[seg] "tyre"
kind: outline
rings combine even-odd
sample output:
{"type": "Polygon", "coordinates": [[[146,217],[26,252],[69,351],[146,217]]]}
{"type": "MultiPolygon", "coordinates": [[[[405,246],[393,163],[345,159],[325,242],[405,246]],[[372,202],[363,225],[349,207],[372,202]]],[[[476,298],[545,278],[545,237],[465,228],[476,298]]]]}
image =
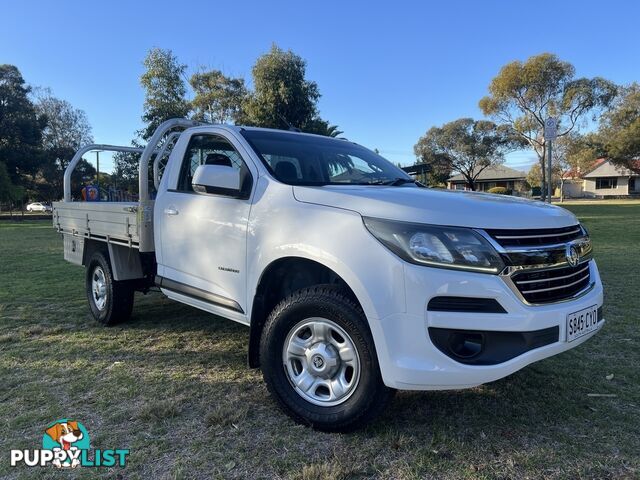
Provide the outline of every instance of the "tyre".
{"type": "Polygon", "coordinates": [[[106,326],[110,326],[128,320],[133,309],[134,291],[131,282],[114,280],[110,262],[106,253],[97,250],[91,257],[86,270],[86,291],[89,304],[93,317],[100,323],[106,326]]]}
{"type": "Polygon", "coordinates": [[[362,309],[351,300],[340,290],[326,284],[297,291],[279,303],[267,319],[261,340],[260,350],[261,366],[268,389],[286,413],[298,422],[323,431],[348,431],[358,428],[371,420],[383,411],[395,391],[383,385],[372,336],[362,309]]]}

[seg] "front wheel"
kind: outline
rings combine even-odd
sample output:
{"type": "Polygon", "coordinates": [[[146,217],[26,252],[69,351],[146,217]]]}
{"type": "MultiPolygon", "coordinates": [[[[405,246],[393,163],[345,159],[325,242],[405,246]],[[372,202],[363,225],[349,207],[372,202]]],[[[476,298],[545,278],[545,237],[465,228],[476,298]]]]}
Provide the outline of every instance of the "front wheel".
{"type": "Polygon", "coordinates": [[[133,308],[134,292],[131,282],[114,280],[110,262],[105,253],[98,251],[93,254],[88,264],[86,272],[86,291],[89,304],[92,314],[97,321],[107,327],[127,320],[130,316],[133,308]]]}
{"type": "Polygon", "coordinates": [[[269,389],[286,413],[297,421],[325,431],[349,431],[362,425],[379,415],[395,392],[385,386],[381,377],[372,336],[362,310],[341,291],[331,286],[318,286],[297,291],[281,302],[274,310],[267,321],[261,342],[260,358],[264,377],[269,389]]]}

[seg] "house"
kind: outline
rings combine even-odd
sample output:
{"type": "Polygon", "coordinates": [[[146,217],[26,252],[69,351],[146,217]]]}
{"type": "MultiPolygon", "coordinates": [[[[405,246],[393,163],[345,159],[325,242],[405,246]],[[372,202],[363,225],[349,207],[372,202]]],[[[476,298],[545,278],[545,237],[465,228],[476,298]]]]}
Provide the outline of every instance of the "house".
{"type": "MultiPolygon", "coordinates": [[[[502,165],[490,166],[484,169],[479,175],[476,180],[476,191],[487,191],[492,188],[497,187],[503,187],[512,192],[520,192],[528,190],[526,183],[526,173],[502,165]]],[[[447,188],[458,190],[469,190],[466,180],[462,174],[458,174],[447,179],[447,188]]]]}
{"type": "Polygon", "coordinates": [[[582,176],[582,196],[587,197],[615,197],[619,196],[640,195],[640,175],[627,169],[615,166],[608,159],[598,159],[595,163],[593,168],[586,174],[582,176]]]}

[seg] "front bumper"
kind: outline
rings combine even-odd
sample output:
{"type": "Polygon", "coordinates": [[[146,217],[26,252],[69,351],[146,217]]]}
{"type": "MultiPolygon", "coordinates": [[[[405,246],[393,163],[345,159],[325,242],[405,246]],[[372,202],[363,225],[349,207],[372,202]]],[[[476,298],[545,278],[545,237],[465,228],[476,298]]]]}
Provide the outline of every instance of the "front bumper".
{"type": "Polygon", "coordinates": [[[566,319],[569,314],[594,305],[601,308],[603,301],[603,289],[595,261],[591,260],[589,264],[592,286],[579,297],[561,302],[543,305],[526,305],[500,276],[431,268],[404,263],[406,303],[406,312],[397,313],[370,322],[374,336],[384,382],[389,387],[408,390],[433,390],[467,388],[500,379],[534,362],[573,348],[583,343],[600,330],[605,322],[600,320],[597,330],[571,342],[567,342],[566,319]],[[447,356],[432,343],[428,331],[429,327],[477,331],[514,332],[530,332],[557,327],[558,340],[538,348],[534,348],[504,362],[492,365],[468,365],[447,356]],[[431,298],[440,295],[496,299],[507,313],[482,313],[427,311],[427,304],[431,298]]]}

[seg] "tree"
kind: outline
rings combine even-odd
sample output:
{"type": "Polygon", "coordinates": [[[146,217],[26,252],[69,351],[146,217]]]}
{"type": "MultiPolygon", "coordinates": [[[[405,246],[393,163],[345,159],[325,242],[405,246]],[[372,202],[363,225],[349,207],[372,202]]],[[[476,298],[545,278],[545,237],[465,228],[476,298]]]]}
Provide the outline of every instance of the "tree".
{"type": "Polygon", "coordinates": [[[12,182],[6,166],[1,160],[0,163],[0,204],[8,204],[11,211],[14,203],[24,197],[24,188],[13,184],[12,182]]]}
{"type": "Polygon", "coordinates": [[[72,174],[71,179],[71,188],[72,192],[80,192],[84,185],[95,184],[96,176],[96,168],[89,162],[83,159],[82,159],[77,165],[72,174]]]}
{"type": "Polygon", "coordinates": [[[559,185],[561,202],[564,200],[564,184],[567,179],[580,177],[592,168],[597,158],[585,149],[585,137],[573,132],[562,137],[558,138],[554,145],[552,171],[557,170],[557,184],[559,185]]]}
{"type": "Polygon", "coordinates": [[[252,70],[254,91],[245,97],[242,110],[237,119],[241,123],[269,128],[286,129],[290,127],[297,128],[305,132],[334,137],[344,133],[318,115],[317,105],[320,95],[317,84],[306,79],[306,61],[291,51],[285,51],[273,44],[270,52],[258,58],[252,70]]]}
{"type": "Polygon", "coordinates": [[[36,109],[41,116],[46,119],[46,125],[43,131],[42,142],[43,149],[64,167],[76,151],[82,146],[93,142],[90,123],[85,112],[72,106],[68,101],[54,97],[51,90],[47,88],[36,92],[36,109]]]}
{"type": "Polygon", "coordinates": [[[90,125],[85,112],[72,106],[69,102],[54,97],[50,89],[42,89],[36,93],[36,110],[41,117],[46,119],[46,125],[43,131],[42,141],[43,159],[40,170],[36,176],[35,185],[39,195],[49,200],[63,196],[63,176],[65,170],[76,151],[82,146],[93,142],[90,125]]]}
{"type": "MultiPolygon", "coordinates": [[[[117,152],[112,155],[114,166],[112,178],[113,184],[122,190],[131,193],[137,192],[138,186],[139,159],[141,155],[139,153],[117,152]]],[[[135,140],[131,143],[135,146],[140,146],[139,142],[135,140]]]]}
{"type": "MultiPolygon", "coordinates": [[[[429,172],[416,175],[416,180],[425,185],[432,187],[446,187],[446,183],[451,174],[450,164],[447,162],[437,162],[430,164],[431,168],[429,172]]],[[[423,163],[420,159],[414,163],[419,164],[423,163]]]]}
{"type": "Polygon", "coordinates": [[[36,110],[29,97],[30,90],[19,71],[14,65],[0,65],[0,160],[5,166],[12,184],[17,185],[22,184],[24,175],[32,175],[36,172],[41,160],[40,151],[42,132],[45,122],[43,118],[38,117],[36,110]]]}
{"type": "Polygon", "coordinates": [[[12,195],[15,187],[12,182],[7,170],[6,165],[0,161],[0,203],[9,202],[13,200],[12,195]]]}
{"type": "MultiPolygon", "coordinates": [[[[541,165],[537,162],[532,165],[527,175],[526,180],[528,184],[532,187],[537,187],[542,188],[542,172],[541,165]]],[[[559,184],[559,169],[558,165],[555,161],[552,167],[552,184],[559,184]]],[[[546,174],[546,167],[545,172],[546,174]]]]}
{"type": "MultiPolygon", "coordinates": [[[[558,187],[560,191],[561,201],[563,200],[564,186],[567,179],[578,177],[591,169],[597,157],[595,156],[587,149],[585,137],[575,132],[574,132],[558,138],[554,143],[552,167],[552,177],[551,182],[553,187],[558,187]]],[[[531,187],[542,187],[542,173],[540,164],[536,163],[531,168],[527,176],[527,181],[531,187]]]]}
{"type": "Polygon", "coordinates": [[[421,162],[431,164],[434,172],[453,171],[462,174],[471,190],[475,190],[477,177],[489,166],[503,163],[505,153],[514,149],[519,145],[518,140],[511,136],[507,127],[498,126],[493,122],[468,118],[463,118],[445,124],[441,127],[432,127],[422,136],[414,147],[414,152],[421,162]]]}
{"type": "Polygon", "coordinates": [[[306,62],[299,56],[290,51],[285,51],[274,45],[269,52],[258,58],[252,70],[254,92],[245,100],[244,109],[245,119],[248,124],[264,127],[286,129],[290,125],[303,130],[317,118],[317,104],[320,94],[316,83],[305,78],[306,68],[306,62]]]}
{"type": "MultiPolygon", "coordinates": [[[[187,117],[190,111],[190,104],[186,99],[186,85],[184,79],[186,65],[180,63],[171,50],[165,50],[158,48],[152,48],[148,53],[143,62],[145,70],[141,77],[140,81],[145,91],[142,120],[146,125],[143,129],[137,132],[138,138],[132,140],[132,146],[138,147],[149,140],[159,125],[168,119],[187,117]]],[[[113,155],[114,167],[113,181],[121,188],[134,191],[137,184],[139,154],[118,152],[113,155]]]]}
{"type": "Polygon", "coordinates": [[[339,130],[337,125],[333,125],[326,121],[316,117],[306,124],[304,131],[308,133],[312,133],[325,136],[332,137],[337,137],[345,132],[339,130]]]}
{"type": "Polygon", "coordinates": [[[612,83],[602,78],[575,78],[575,69],[570,63],[562,61],[554,54],[544,53],[530,58],[526,62],[514,61],[504,66],[489,85],[489,95],[480,100],[479,105],[484,114],[493,118],[508,126],[513,133],[523,139],[526,144],[535,151],[541,166],[543,184],[545,180],[545,171],[546,143],[543,137],[545,118],[556,117],[559,126],[558,137],[566,135],[577,129],[582,121],[589,112],[609,106],[617,94],[617,87],[612,83]]]}
{"type": "Polygon", "coordinates": [[[186,99],[186,86],[183,78],[186,70],[186,65],[180,64],[171,50],[165,50],[158,48],[151,48],[143,62],[145,71],[141,77],[141,83],[145,91],[145,97],[142,120],[147,126],[138,133],[142,139],[149,140],[158,126],[167,119],[178,117],[186,117],[190,110],[189,103],[186,99]]]}
{"type": "Polygon", "coordinates": [[[585,143],[585,150],[581,153],[593,155],[593,158],[604,157],[610,159],[615,165],[640,173],[640,84],[634,83],[623,89],[619,98],[615,103],[612,109],[603,115],[597,132],[586,137],[585,143]]]}
{"type": "Polygon", "coordinates": [[[242,109],[242,104],[248,93],[243,79],[227,77],[220,70],[212,70],[194,74],[189,81],[196,95],[191,102],[191,106],[194,112],[194,119],[211,123],[221,123],[236,122],[240,117],[242,109]]]}

